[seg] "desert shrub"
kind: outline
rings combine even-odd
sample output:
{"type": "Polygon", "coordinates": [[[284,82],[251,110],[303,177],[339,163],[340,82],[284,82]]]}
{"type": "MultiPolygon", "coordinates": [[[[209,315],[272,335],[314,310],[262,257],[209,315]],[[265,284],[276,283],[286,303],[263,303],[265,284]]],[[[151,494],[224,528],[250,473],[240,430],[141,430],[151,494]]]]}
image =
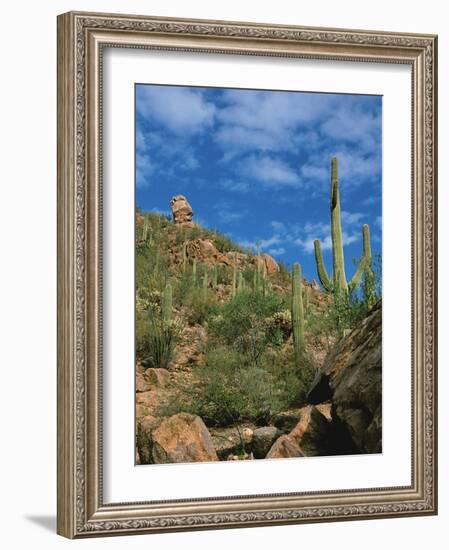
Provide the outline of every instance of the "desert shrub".
{"type": "Polygon", "coordinates": [[[286,309],[284,310],[275,312],[274,314],[267,319],[267,326],[269,333],[273,335],[274,342],[277,342],[279,345],[286,340],[287,340],[292,333],[292,324],[291,309],[286,309]]]}
{"type": "Polygon", "coordinates": [[[188,385],[180,389],[165,414],[173,414],[180,410],[201,416],[208,426],[221,426],[234,425],[243,421],[252,421],[260,425],[268,424],[274,415],[293,405],[302,404],[315,371],[305,358],[301,368],[296,367],[292,357],[284,357],[284,361],[279,361],[279,357],[267,354],[262,359],[259,366],[250,365],[240,353],[225,346],[220,346],[207,351],[205,365],[194,369],[193,378],[188,385]]]}
{"type": "Polygon", "coordinates": [[[206,320],[208,318],[209,312],[215,301],[214,295],[208,290],[206,290],[201,287],[191,287],[187,292],[183,299],[183,304],[186,309],[186,317],[190,325],[203,324],[206,320]]]}
{"type": "Polygon", "coordinates": [[[212,312],[209,325],[212,333],[226,344],[233,347],[238,352],[246,355],[253,366],[258,366],[259,360],[267,345],[278,343],[279,338],[270,328],[268,320],[271,316],[283,309],[283,302],[275,294],[264,295],[260,292],[244,291],[239,293],[232,299],[219,308],[215,308],[212,312]]]}
{"type": "Polygon", "coordinates": [[[166,368],[172,359],[177,342],[181,333],[182,327],[179,321],[174,320],[167,322],[162,319],[161,314],[157,311],[152,310],[138,313],[136,320],[136,352],[143,365],[147,367],[160,368],[166,368]]]}

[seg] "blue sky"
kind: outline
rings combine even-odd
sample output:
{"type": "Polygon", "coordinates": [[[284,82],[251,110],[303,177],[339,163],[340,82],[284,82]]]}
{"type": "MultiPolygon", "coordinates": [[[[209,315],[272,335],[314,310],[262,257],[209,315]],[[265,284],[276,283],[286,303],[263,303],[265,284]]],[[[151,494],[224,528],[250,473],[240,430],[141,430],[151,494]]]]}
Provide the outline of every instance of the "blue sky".
{"type": "Polygon", "coordinates": [[[260,239],[262,249],[288,265],[296,261],[301,263],[304,275],[310,280],[317,277],[313,252],[313,239],[321,240],[327,266],[331,273],[330,202],[330,158],[335,155],[339,160],[340,192],[347,278],[354,273],[353,259],[361,256],[361,229],[364,222],[370,225],[373,251],[381,253],[382,171],[381,140],[382,98],[374,96],[170,86],[139,84],[136,88],[136,203],[140,209],[169,213],[169,201],[173,195],[184,194],[194,209],[194,220],[209,228],[218,229],[243,246],[252,247],[260,239]]]}

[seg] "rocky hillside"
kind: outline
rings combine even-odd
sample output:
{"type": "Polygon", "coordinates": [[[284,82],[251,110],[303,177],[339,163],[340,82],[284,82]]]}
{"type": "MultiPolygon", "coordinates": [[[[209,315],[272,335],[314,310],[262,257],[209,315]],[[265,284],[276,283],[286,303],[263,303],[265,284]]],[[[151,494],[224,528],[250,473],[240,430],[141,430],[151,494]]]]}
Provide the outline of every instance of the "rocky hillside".
{"type": "Polygon", "coordinates": [[[137,464],[292,457],[381,451],[381,302],[367,316],[362,307],[342,306],[313,281],[300,280],[304,344],[299,355],[294,336],[295,293],[292,289],[292,275],[261,249],[256,253],[243,249],[218,232],[201,227],[193,222],[193,211],[185,196],[175,196],[170,203],[172,214],[170,218],[150,213],[138,213],[136,227],[136,460],[137,464]]]}

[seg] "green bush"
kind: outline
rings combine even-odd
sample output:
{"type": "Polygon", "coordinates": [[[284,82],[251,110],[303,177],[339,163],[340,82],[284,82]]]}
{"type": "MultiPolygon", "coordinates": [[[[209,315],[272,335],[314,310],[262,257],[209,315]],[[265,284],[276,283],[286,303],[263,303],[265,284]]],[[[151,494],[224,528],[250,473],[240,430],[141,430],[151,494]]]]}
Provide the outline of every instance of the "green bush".
{"type": "Polygon", "coordinates": [[[201,416],[208,426],[228,426],[244,421],[252,421],[259,425],[269,424],[274,415],[294,405],[303,404],[315,371],[306,358],[300,369],[295,366],[292,355],[284,357],[282,361],[275,355],[266,354],[261,358],[260,366],[250,365],[237,351],[221,346],[207,351],[205,365],[193,369],[193,378],[189,384],[180,390],[165,413],[170,414],[181,411],[189,412],[201,416]]]}
{"type": "Polygon", "coordinates": [[[145,367],[162,368],[167,368],[170,362],[173,358],[175,348],[181,332],[182,327],[178,321],[173,321],[165,322],[161,317],[160,312],[152,311],[146,311],[137,315],[136,322],[136,350],[137,356],[145,367]]]}
{"type": "Polygon", "coordinates": [[[220,340],[240,353],[245,355],[253,366],[259,366],[259,359],[269,344],[279,345],[279,334],[273,330],[269,320],[273,315],[283,309],[283,301],[272,293],[265,296],[261,292],[243,291],[219,308],[213,308],[209,325],[212,333],[220,340]]]}
{"type": "Polygon", "coordinates": [[[213,294],[209,290],[205,291],[202,287],[191,287],[186,293],[183,299],[183,304],[186,308],[186,315],[188,322],[192,325],[204,323],[208,317],[210,309],[214,305],[215,301],[213,294]]]}

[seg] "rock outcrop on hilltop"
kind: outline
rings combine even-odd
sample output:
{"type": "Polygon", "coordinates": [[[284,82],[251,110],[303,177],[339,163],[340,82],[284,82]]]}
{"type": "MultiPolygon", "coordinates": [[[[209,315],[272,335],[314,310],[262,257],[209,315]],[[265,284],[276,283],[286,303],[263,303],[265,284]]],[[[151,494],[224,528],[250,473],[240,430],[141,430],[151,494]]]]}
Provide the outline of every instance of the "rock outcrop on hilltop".
{"type": "Polygon", "coordinates": [[[186,227],[193,227],[194,225],[192,220],[193,216],[193,210],[191,206],[184,195],[176,195],[171,199],[170,203],[170,207],[172,212],[173,220],[175,224],[182,225],[186,227]]]}

